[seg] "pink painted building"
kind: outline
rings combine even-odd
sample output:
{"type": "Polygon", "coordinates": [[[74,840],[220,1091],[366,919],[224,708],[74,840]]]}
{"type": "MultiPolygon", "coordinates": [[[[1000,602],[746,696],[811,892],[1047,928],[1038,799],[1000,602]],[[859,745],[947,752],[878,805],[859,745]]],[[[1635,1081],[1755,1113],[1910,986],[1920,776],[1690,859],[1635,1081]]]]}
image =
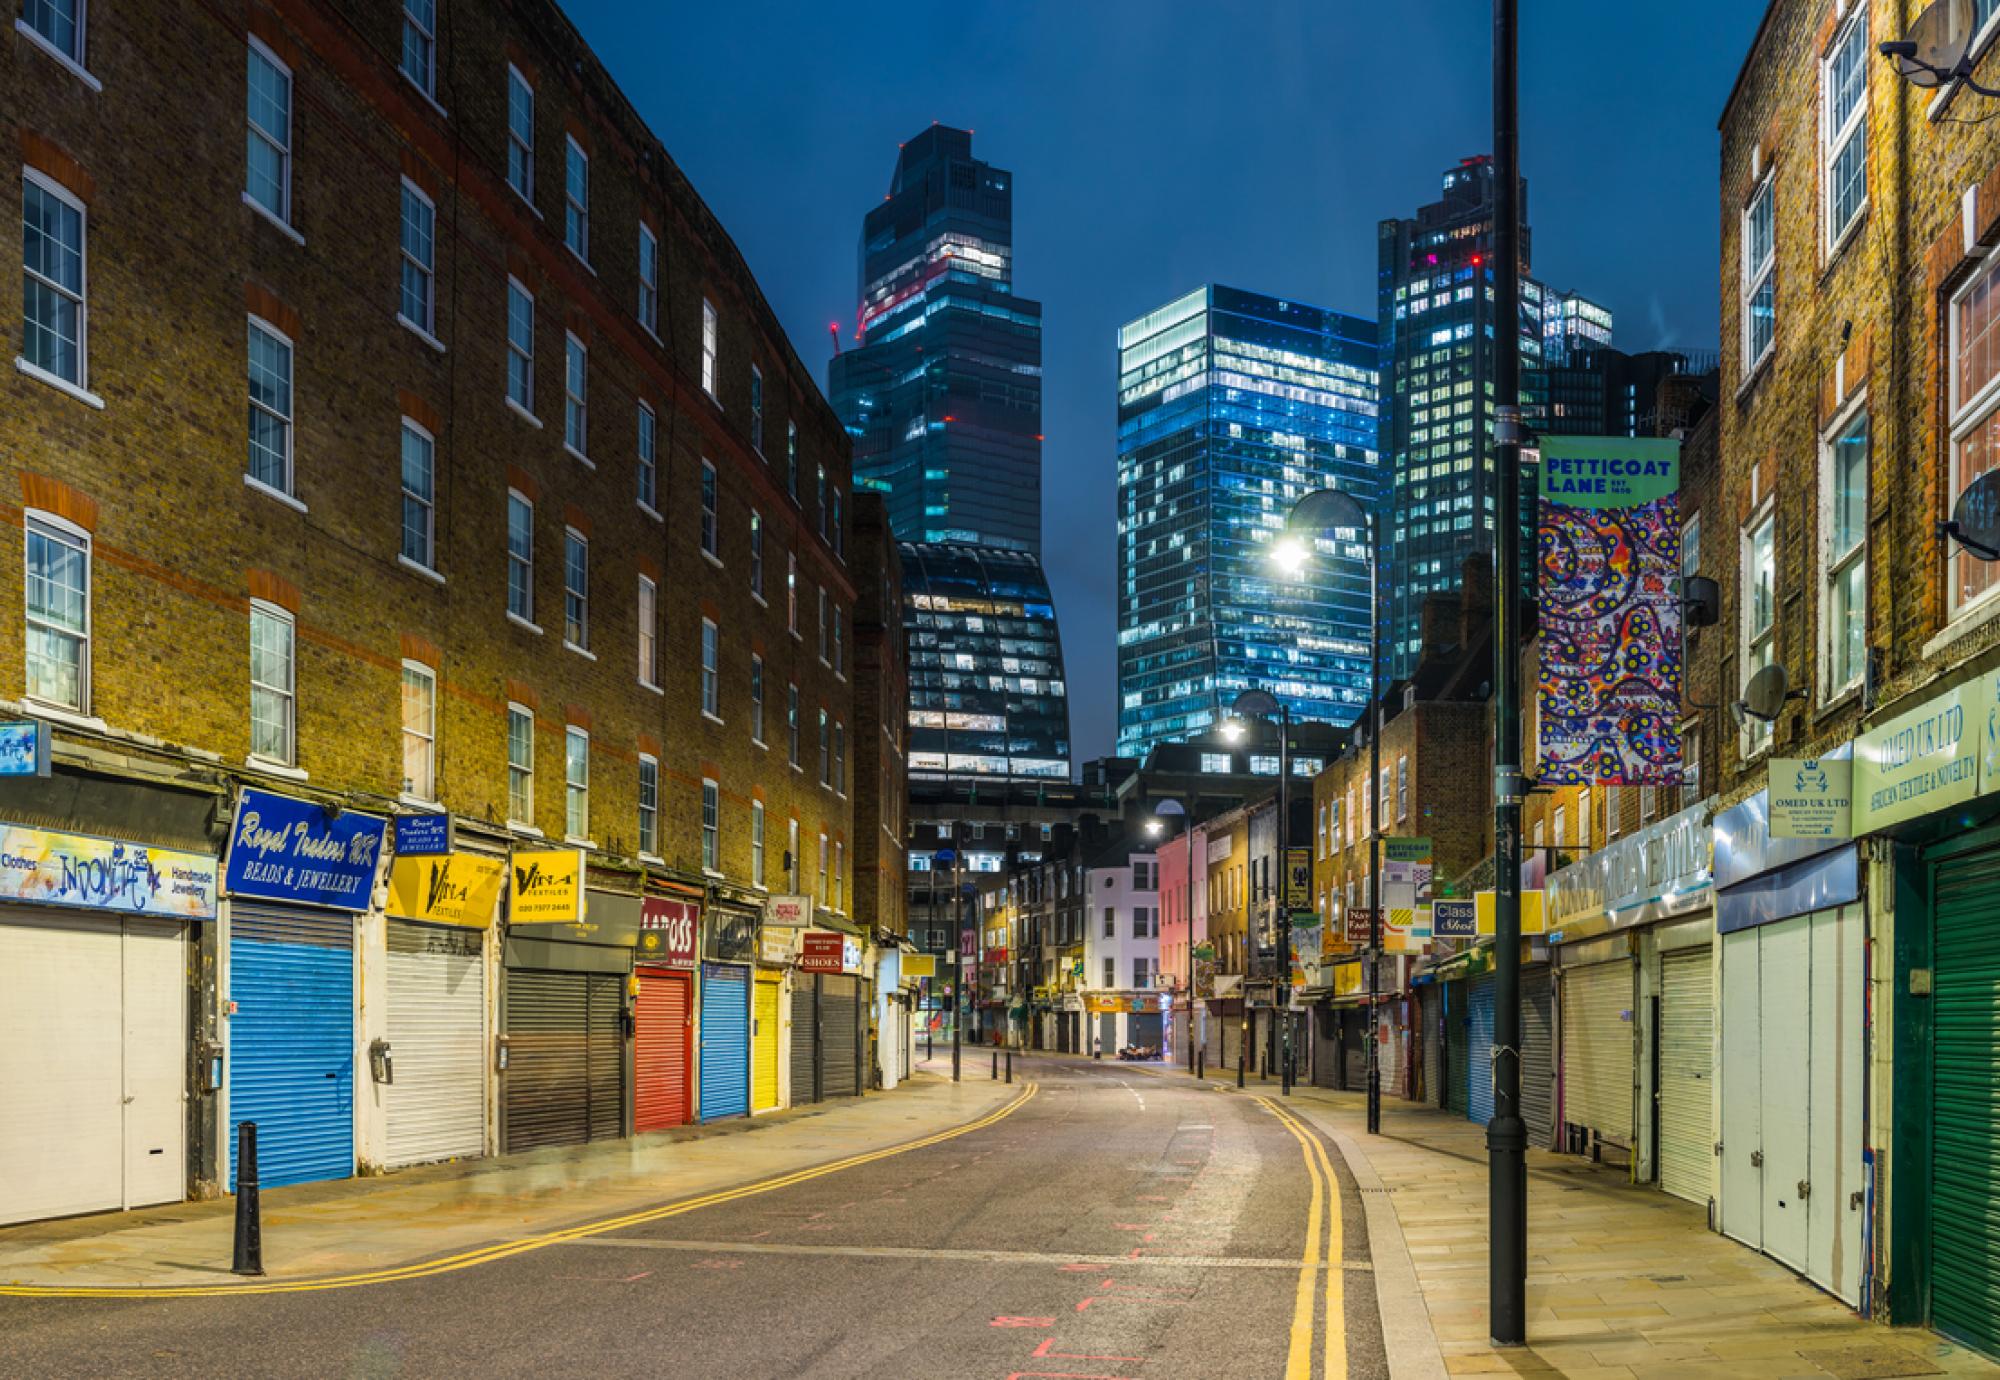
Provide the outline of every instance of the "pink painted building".
{"type": "MultiPolygon", "coordinates": [[[[1165,1026],[1166,1044],[1170,1061],[1184,1064],[1189,1046],[1186,1021],[1190,947],[1205,940],[1207,919],[1205,876],[1206,826],[1197,823],[1191,831],[1180,832],[1156,846],[1160,911],[1160,987],[1173,993],[1172,1009],[1165,1026]],[[1195,866],[1191,891],[1188,845],[1192,836],[1195,866]]],[[[1198,1044],[1205,1035],[1200,1023],[1204,1013],[1197,1010],[1194,1037],[1198,1044]]]]}

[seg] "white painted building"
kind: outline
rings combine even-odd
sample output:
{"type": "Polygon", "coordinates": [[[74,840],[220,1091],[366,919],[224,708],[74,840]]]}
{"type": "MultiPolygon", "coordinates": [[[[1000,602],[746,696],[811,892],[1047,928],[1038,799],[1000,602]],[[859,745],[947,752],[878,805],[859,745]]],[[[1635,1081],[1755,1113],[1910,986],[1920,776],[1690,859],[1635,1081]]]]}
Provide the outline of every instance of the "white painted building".
{"type": "Polygon", "coordinates": [[[1086,1053],[1093,1042],[1106,1058],[1129,1044],[1162,1045],[1160,970],[1160,904],[1157,861],[1144,843],[1128,840],[1115,843],[1085,871],[1089,911],[1085,918],[1083,989],[1086,1053]]]}

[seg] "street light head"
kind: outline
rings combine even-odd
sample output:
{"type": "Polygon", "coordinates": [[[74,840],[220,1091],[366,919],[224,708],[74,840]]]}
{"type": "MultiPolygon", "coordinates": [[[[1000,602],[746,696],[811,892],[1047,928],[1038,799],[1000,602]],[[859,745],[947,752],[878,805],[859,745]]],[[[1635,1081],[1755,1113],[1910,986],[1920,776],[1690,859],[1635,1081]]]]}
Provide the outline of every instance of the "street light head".
{"type": "Polygon", "coordinates": [[[1239,741],[1244,737],[1245,727],[1242,721],[1236,718],[1231,718],[1224,721],[1221,726],[1221,731],[1225,739],[1233,743],[1239,741]]]}
{"type": "Polygon", "coordinates": [[[1309,558],[1309,552],[1305,542],[1291,536],[1287,536],[1274,543],[1270,555],[1271,562],[1285,575],[1295,578],[1304,570],[1309,558]]]}
{"type": "Polygon", "coordinates": [[[1158,838],[1164,831],[1165,826],[1162,820],[1153,819],[1146,822],[1145,831],[1149,837],[1158,838]]]}

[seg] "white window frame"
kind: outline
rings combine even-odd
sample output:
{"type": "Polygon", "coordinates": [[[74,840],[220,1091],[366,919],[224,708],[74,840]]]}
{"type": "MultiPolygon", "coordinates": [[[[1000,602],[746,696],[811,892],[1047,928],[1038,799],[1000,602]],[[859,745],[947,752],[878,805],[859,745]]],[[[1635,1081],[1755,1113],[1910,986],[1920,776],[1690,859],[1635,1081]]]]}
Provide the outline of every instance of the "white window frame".
{"type": "Polygon", "coordinates": [[[788,683],[787,706],[788,761],[792,769],[803,771],[800,751],[801,705],[798,685],[795,681],[788,683]]]}
{"type": "Polygon", "coordinates": [[[589,757],[590,735],[588,730],[573,724],[566,724],[565,730],[564,777],[565,786],[564,815],[565,838],[570,842],[589,843],[589,757]],[[581,776],[579,780],[576,747],[580,743],[582,747],[581,760],[581,776]],[[577,827],[580,818],[582,828],[577,827]]]}
{"type": "Polygon", "coordinates": [[[818,638],[817,657],[821,665],[830,667],[828,614],[829,604],[827,591],[824,585],[819,585],[818,590],[818,638]]]}
{"type": "Polygon", "coordinates": [[[399,215],[399,267],[397,320],[431,342],[436,342],[435,329],[437,210],[435,201],[408,176],[400,178],[399,215]],[[412,197],[429,213],[430,258],[426,262],[411,252],[408,242],[408,211],[412,197]],[[422,279],[423,289],[420,316],[410,316],[405,282],[412,268],[422,279]]]}
{"type": "Polygon", "coordinates": [[[24,7],[20,17],[16,21],[16,29],[45,51],[59,60],[75,74],[88,82],[93,90],[101,90],[100,83],[85,70],[84,64],[87,38],[88,0],[75,0],[74,10],[75,44],[73,51],[64,48],[57,40],[29,22],[24,7]]]}
{"type": "Polygon", "coordinates": [[[563,564],[564,594],[563,623],[564,645],[572,650],[588,654],[590,625],[589,608],[589,537],[577,528],[566,524],[563,564]],[[579,544],[582,552],[581,587],[572,585],[572,564],[570,560],[570,544],[572,540],[579,544]],[[571,601],[576,602],[577,614],[572,618],[571,601]]]}
{"type": "Polygon", "coordinates": [[[751,367],[750,414],[750,439],[752,447],[761,457],[763,453],[764,427],[764,381],[761,369],[754,363],[751,367]]]}
{"type": "MultiPolygon", "coordinates": [[[[83,560],[83,626],[78,663],[78,704],[70,705],[28,693],[26,699],[82,715],[90,714],[94,628],[94,602],[93,537],[88,531],[52,513],[30,508],[24,515],[23,613],[24,687],[26,683],[26,649],[28,629],[38,625],[28,612],[27,550],[34,537],[39,534],[46,540],[81,551],[83,560]]],[[[77,632],[50,624],[50,630],[62,637],[77,637],[77,632]]]]}
{"type": "Polygon", "coordinates": [[[1822,703],[1828,703],[1861,685],[1867,659],[1868,621],[1867,588],[1869,577],[1870,542],[1868,520],[1874,438],[1864,390],[1851,404],[1841,410],[1820,439],[1818,575],[1820,595],[1819,662],[1822,703]],[[1844,552],[1834,550],[1836,465],[1841,443],[1859,422],[1866,438],[1862,480],[1863,488],[1858,539],[1844,552]],[[1862,603],[1857,612],[1862,622],[1862,652],[1859,662],[1841,677],[1838,663],[1842,629],[1836,628],[1832,616],[1836,586],[1858,567],[1861,573],[1862,603]]]}
{"type": "Polygon", "coordinates": [[[657,618],[658,614],[658,590],[655,581],[642,573],[638,578],[636,613],[638,629],[638,678],[641,685],[650,690],[659,691],[657,618]]]}
{"type": "Polygon", "coordinates": [[[533,209],[535,159],[534,116],[537,97],[534,84],[511,62],[506,65],[508,98],[507,123],[508,166],[506,176],[508,185],[533,209]],[[516,88],[524,95],[527,120],[527,134],[524,140],[514,126],[516,88]],[[521,169],[520,180],[515,180],[515,150],[519,150],[521,169]]]}
{"type": "Polygon", "coordinates": [[[572,331],[566,330],[564,362],[564,449],[588,466],[595,467],[588,454],[588,417],[589,347],[572,331]]]}
{"type": "MultiPolygon", "coordinates": [[[[285,127],[279,131],[267,130],[252,117],[247,87],[245,112],[247,137],[258,139],[277,153],[279,165],[278,190],[280,206],[269,206],[250,191],[247,149],[246,158],[244,197],[256,208],[284,225],[290,225],[292,218],[292,130],[295,119],[296,82],[291,68],[266,44],[253,35],[247,39],[247,52],[270,64],[283,78],[286,92],[285,127]]],[[[80,13],[84,0],[78,0],[80,13]]]]}
{"type": "MultiPolygon", "coordinates": [[[[1977,290],[2000,291],[2000,258],[1990,255],[1977,272],[1953,293],[1948,306],[1948,350],[1946,365],[1950,425],[1947,505],[1954,503],[1967,485],[1961,462],[1967,441],[2000,410],[2000,367],[1968,397],[1961,390],[1961,356],[1964,345],[1961,323],[1965,302],[1977,290]]],[[[1954,544],[1945,543],[1946,615],[1953,623],[1981,621],[2000,613],[2000,577],[1970,599],[1962,598],[1956,568],[1961,556],[1954,544]],[[1977,620],[1967,617],[1979,609],[1977,620]]],[[[1964,631],[1963,626],[1949,631],[1964,631]]]]}
{"type": "MultiPolygon", "coordinates": [[[[284,348],[286,367],[284,383],[290,410],[284,412],[259,401],[253,392],[248,397],[248,408],[275,419],[281,427],[284,441],[280,484],[274,485],[246,471],[245,480],[253,487],[289,500],[295,499],[294,445],[296,405],[296,347],[290,336],[265,318],[252,313],[247,317],[246,336],[246,391],[249,387],[249,354],[250,332],[262,332],[284,348]]],[[[246,434],[246,448],[250,440],[246,434]]]]}
{"type": "Polygon", "coordinates": [[[719,624],[714,620],[704,616],[700,621],[699,645],[700,671],[700,707],[703,717],[717,723],[722,723],[719,711],[719,624]]]}
{"type": "Polygon", "coordinates": [[[719,566],[719,476],[714,463],[703,457],[699,477],[700,549],[705,557],[719,566]]]}
{"type": "Polygon", "coordinates": [[[590,212],[590,156],[573,135],[565,134],[563,243],[584,264],[589,264],[590,212]],[[582,176],[581,196],[573,185],[574,175],[580,169],[582,176]]]}
{"type": "MultiPolygon", "coordinates": [[[[41,274],[23,267],[23,272],[61,296],[75,303],[77,314],[77,378],[70,379],[28,361],[24,353],[16,358],[17,367],[31,376],[51,384],[101,409],[103,401],[88,392],[90,376],[89,335],[89,262],[90,220],[88,208],[82,200],[48,176],[31,167],[23,166],[23,183],[32,182],[42,193],[52,196],[77,213],[79,238],[79,288],[74,293],[41,274]]],[[[24,335],[27,305],[23,300],[24,335]]],[[[24,226],[26,213],[23,203],[22,220],[24,226]]]]}
{"type": "Polygon", "coordinates": [[[764,735],[765,723],[765,696],[766,666],[764,658],[753,652],[751,659],[751,738],[754,744],[761,748],[766,746],[764,735]]]}
{"type": "Polygon", "coordinates": [[[1826,258],[1830,259],[1838,252],[1867,211],[1866,141],[1870,94],[1868,71],[1873,54],[1867,46],[1868,4],[1849,4],[1847,17],[1838,25],[1834,39],[1820,63],[1821,186],[1826,258]],[[1851,143],[1857,138],[1861,140],[1862,171],[1860,196],[1847,219],[1835,223],[1835,168],[1851,143]],[[1837,128],[1834,123],[1835,68],[1848,44],[1858,38],[1860,51],[1855,55],[1862,87],[1854,108],[1837,128]]]}
{"type": "Polygon", "coordinates": [[[659,291],[658,286],[658,238],[648,223],[641,219],[638,234],[638,291],[637,316],[640,323],[647,331],[657,337],[659,291]]]}
{"type": "Polygon", "coordinates": [[[539,633],[539,627],[534,623],[535,603],[534,576],[535,561],[534,522],[535,504],[528,496],[510,487],[508,492],[507,530],[506,534],[508,579],[507,588],[507,613],[512,620],[539,633]],[[527,516],[527,548],[524,555],[513,550],[512,527],[513,507],[517,503],[525,507],[527,516]],[[513,607],[514,573],[517,568],[521,571],[521,584],[525,607],[519,611],[513,607]]]}
{"type": "Polygon", "coordinates": [[[436,533],[437,449],[434,435],[418,421],[406,415],[401,418],[398,455],[399,469],[399,495],[402,501],[399,525],[399,562],[433,575],[438,571],[436,533]],[[409,488],[403,465],[404,433],[415,433],[429,449],[430,465],[430,494],[421,496],[409,488]],[[422,558],[411,555],[407,548],[409,529],[407,519],[408,504],[413,500],[422,507],[424,525],[422,558]]]}
{"type": "Polygon", "coordinates": [[[701,783],[701,811],[700,818],[702,867],[705,874],[716,876],[723,875],[720,866],[720,790],[717,779],[704,776],[701,783]]]}
{"type": "Polygon", "coordinates": [[[829,836],[822,830],[818,835],[818,861],[817,892],[819,904],[831,907],[831,869],[829,863],[829,836]]]}
{"type": "MultiPolygon", "coordinates": [[[[1775,504],[1768,494],[1739,531],[1739,693],[1743,693],[1755,672],[1776,659],[1777,613],[1777,565],[1775,504]],[[1755,628],[1754,576],[1752,565],[1758,532],[1768,527],[1771,533],[1772,575],[1769,624],[1762,629],[1755,628]]],[[[1747,759],[1770,748],[1774,726],[1746,717],[1741,734],[1741,756],[1747,759]]]]}
{"type": "Polygon", "coordinates": [[[798,623],[798,596],[797,558],[795,552],[787,551],[787,562],[788,631],[795,638],[801,638],[798,623]]]}
{"type": "Polygon", "coordinates": [[[436,668],[407,658],[401,662],[402,680],[406,687],[411,677],[427,683],[429,691],[428,726],[413,728],[409,720],[407,694],[400,701],[400,741],[405,771],[403,778],[403,797],[427,803],[437,800],[438,679],[436,668]],[[412,741],[421,744],[427,760],[428,782],[419,782],[406,773],[412,741]]]}
{"type": "Polygon", "coordinates": [[[765,841],[766,833],[766,806],[763,801],[753,798],[751,802],[751,885],[758,890],[767,890],[765,841]]]}
{"type": "MultiPolygon", "coordinates": [[[[399,70],[428,98],[435,100],[435,89],[437,58],[437,44],[435,32],[419,23],[412,12],[409,3],[405,0],[402,10],[403,14],[402,49],[398,64],[399,70]],[[421,75],[411,72],[408,65],[410,50],[409,35],[413,30],[423,41],[424,71],[421,75]]],[[[435,4],[432,13],[432,23],[436,23],[435,4]]]]}
{"type": "Polygon", "coordinates": [[[753,507],[750,512],[750,591],[753,598],[761,605],[765,605],[764,588],[764,525],[761,512],[753,507]]]}
{"type": "Polygon", "coordinates": [[[638,850],[641,857],[649,860],[658,859],[658,824],[659,762],[653,754],[642,752],[639,756],[637,811],[638,850]],[[652,779],[649,802],[647,775],[650,767],[652,779]]]}
{"type": "Polygon", "coordinates": [[[535,414],[534,357],[536,298],[526,285],[511,274],[507,278],[508,287],[506,341],[509,367],[506,378],[506,397],[508,405],[539,428],[541,424],[535,414]],[[514,306],[517,294],[526,307],[526,338],[525,345],[514,338],[514,306]],[[519,361],[524,397],[515,397],[513,363],[519,361]]]}
{"type": "Polygon", "coordinates": [[[250,760],[288,768],[295,767],[297,762],[297,710],[296,706],[297,652],[296,621],[292,612],[261,599],[251,599],[250,604],[250,642],[254,652],[257,622],[260,617],[286,630],[286,683],[281,686],[260,683],[256,678],[254,654],[251,660],[250,684],[252,704],[250,760]],[[275,698],[283,707],[285,748],[281,756],[256,751],[254,705],[260,691],[275,698]]]}
{"type": "Polygon", "coordinates": [[[701,386],[709,398],[719,404],[718,387],[719,337],[719,318],[713,302],[704,297],[702,305],[701,368],[701,386]]]}
{"type": "Polygon", "coordinates": [[[798,894],[800,890],[800,875],[802,867],[800,822],[796,816],[790,816],[787,822],[787,847],[785,856],[787,887],[789,893],[798,894]]]}
{"type": "Polygon", "coordinates": [[[1775,296],[1775,271],[1777,230],[1775,208],[1775,171],[1767,170],[1745,204],[1741,216],[1739,240],[1741,337],[1743,362],[1740,371],[1742,380],[1748,381],[1775,350],[1777,318],[1775,296]],[[1753,264],[1749,258],[1752,224],[1760,203],[1770,202],[1771,225],[1770,252],[1762,261],[1753,264]],[[1767,284],[1772,288],[1771,334],[1760,349],[1753,349],[1754,325],[1753,302],[1767,284]]]}
{"type": "Polygon", "coordinates": [[[832,756],[831,745],[831,716],[828,710],[823,707],[818,710],[819,771],[818,778],[821,787],[830,789],[832,780],[831,763],[832,756]]]}
{"type": "Polygon", "coordinates": [[[832,632],[832,666],[836,679],[845,681],[845,647],[846,643],[844,610],[836,602],[832,608],[833,627],[832,632]]]}
{"type": "Polygon", "coordinates": [[[510,827],[532,829],[534,814],[535,741],[535,712],[526,705],[510,701],[507,706],[508,722],[507,757],[508,787],[508,823],[510,827]],[[514,728],[517,720],[525,721],[527,731],[525,740],[526,758],[525,763],[516,763],[514,756],[514,728]],[[515,810],[515,777],[518,772],[522,781],[521,804],[525,807],[518,814],[515,810]]]}
{"type": "Polygon", "coordinates": [[[637,405],[636,434],[638,506],[650,516],[658,518],[657,415],[650,404],[642,400],[637,405]]]}

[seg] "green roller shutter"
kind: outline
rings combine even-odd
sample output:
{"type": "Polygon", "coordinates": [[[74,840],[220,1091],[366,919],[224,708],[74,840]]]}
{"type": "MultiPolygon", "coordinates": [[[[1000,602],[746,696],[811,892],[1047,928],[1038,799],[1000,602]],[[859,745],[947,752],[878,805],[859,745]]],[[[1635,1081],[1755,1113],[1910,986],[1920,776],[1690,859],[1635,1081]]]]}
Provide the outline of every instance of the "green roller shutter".
{"type": "Polygon", "coordinates": [[[1445,1009],[1445,1046],[1446,1110],[1461,1116],[1467,1115],[1469,1110],[1469,1084],[1470,1014],[1468,1008],[1468,985],[1463,979],[1447,983],[1445,1009]]]}
{"type": "Polygon", "coordinates": [[[1931,1191],[1932,1325],[1988,1353],[2000,1353],[2000,942],[2000,852],[1990,851],[1938,864],[1935,875],[1933,1111],[1931,1191]]]}

